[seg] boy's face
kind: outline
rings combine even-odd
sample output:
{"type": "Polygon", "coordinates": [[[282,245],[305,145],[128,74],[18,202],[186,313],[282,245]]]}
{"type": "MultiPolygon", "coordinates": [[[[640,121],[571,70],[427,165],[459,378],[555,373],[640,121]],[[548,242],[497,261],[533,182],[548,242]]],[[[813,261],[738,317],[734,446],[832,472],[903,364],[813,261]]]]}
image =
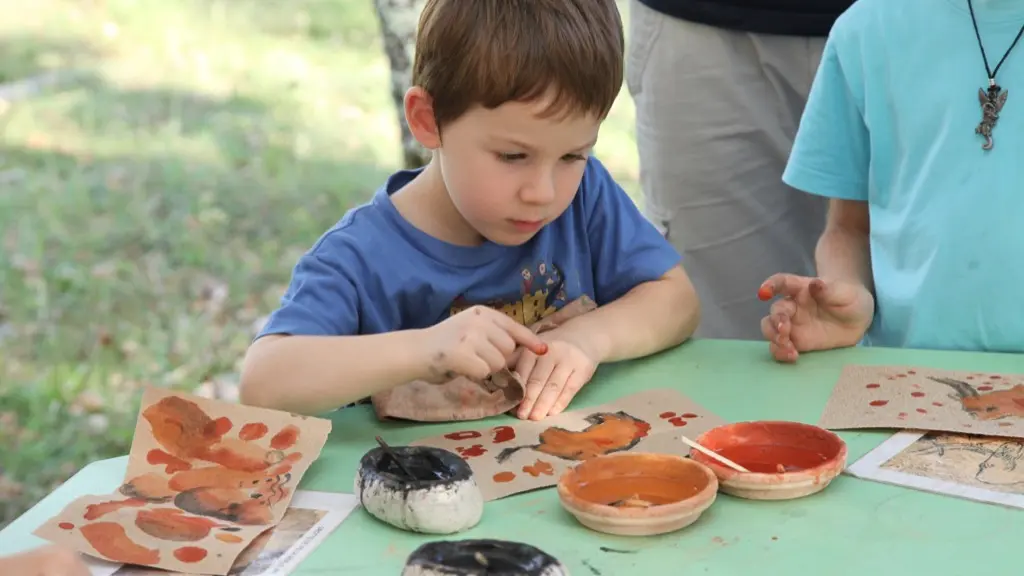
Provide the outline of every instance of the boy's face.
{"type": "Polygon", "coordinates": [[[492,242],[505,245],[519,245],[529,240],[544,226],[560,216],[572,202],[580,184],[588,155],[596,141],[601,121],[595,117],[578,114],[541,117],[548,100],[527,103],[509,102],[491,111],[477,106],[442,129],[438,158],[442,176],[454,206],[475,231],[492,242]]]}

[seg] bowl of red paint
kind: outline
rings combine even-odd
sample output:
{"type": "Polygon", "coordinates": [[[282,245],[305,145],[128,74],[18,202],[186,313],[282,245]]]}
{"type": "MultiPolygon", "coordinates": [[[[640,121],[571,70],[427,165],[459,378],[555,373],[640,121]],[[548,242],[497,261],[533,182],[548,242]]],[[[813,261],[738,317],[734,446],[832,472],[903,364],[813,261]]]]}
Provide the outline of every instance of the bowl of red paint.
{"type": "Polygon", "coordinates": [[[804,423],[785,421],[754,421],[730,424],[710,429],[695,439],[697,443],[747,469],[746,473],[735,470],[696,450],[691,451],[690,458],[706,466],[716,474],[721,491],[732,496],[758,500],[783,500],[803,497],[822,491],[844,469],[847,456],[847,445],[839,436],[828,430],[804,423]]]}
{"type": "Polygon", "coordinates": [[[681,529],[695,522],[707,508],[713,504],[719,488],[717,477],[709,468],[688,458],[667,454],[620,452],[591,458],[564,472],[560,478],[557,487],[561,504],[587,528],[604,533],[627,536],[643,536],[667,533],[681,529]]]}

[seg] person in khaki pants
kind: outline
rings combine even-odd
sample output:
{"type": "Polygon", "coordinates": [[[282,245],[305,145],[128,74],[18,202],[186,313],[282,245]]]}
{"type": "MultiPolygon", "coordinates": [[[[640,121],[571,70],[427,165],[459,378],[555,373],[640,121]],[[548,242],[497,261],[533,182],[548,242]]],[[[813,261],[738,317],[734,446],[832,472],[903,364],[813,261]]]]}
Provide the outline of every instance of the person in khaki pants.
{"type": "Polygon", "coordinates": [[[761,339],[760,321],[768,312],[768,303],[758,301],[756,293],[764,278],[781,271],[813,277],[815,245],[823,229],[828,199],[802,193],[784,184],[781,178],[828,32],[836,19],[854,0],[631,0],[626,82],[636,106],[636,128],[645,214],[683,255],[683,263],[697,289],[704,309],[696,337],[761,339]]]}

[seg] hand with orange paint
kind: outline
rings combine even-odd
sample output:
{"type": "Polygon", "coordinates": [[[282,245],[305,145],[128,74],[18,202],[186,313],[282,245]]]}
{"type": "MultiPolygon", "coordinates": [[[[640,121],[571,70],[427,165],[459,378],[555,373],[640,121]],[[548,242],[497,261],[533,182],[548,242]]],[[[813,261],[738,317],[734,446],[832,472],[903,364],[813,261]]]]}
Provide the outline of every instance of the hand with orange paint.
{"type": "Polygon", "coordinates": [[[564,411],[577,393],[593,376],[598,365],[597,355],[589,352],[586,339],[579,334],[574,334],[570,325],[563,326],[543,333],[542,337],[548,344],[547,353],[539,356],[529,351],[523,351],[517,362],[514,370],[525,382],[525,395],[517,410],[517,416],[521,419],[541,420],[564,411]]]}
{"type": "Polygon", "coordinates": [[[868,289],[859,284],[786,274],[777,274],[765,280],[758,292],[758,297],[765,301],[781,295],[772,305],[768,316],[763,318],[761,324],[762,333],[769,342],[772,356],[780,362],[795,362],[801,352],[855,346],[862,338],[872,322],[874,311],[874,298],[868,289]]]}
{"type": "Polygon", "coordinates": [[[44,576],[90,576],[91,572],[78,553],[66,548],[50,545],[6,557],[0,558],[0,574],[44,576]]]}
{"type": "Polygon", "coordinates": [[[547,350],[547,346],[541,338],[527,327],[517,322],[505,314],[487,306],[473,306],[423,331],[422,341],[428,364],[426,380],[436,382],[442,382],[460,375],[476,379],[482,379],[507,367],[520,345],[531,353],[543,355],[547,350]]]}

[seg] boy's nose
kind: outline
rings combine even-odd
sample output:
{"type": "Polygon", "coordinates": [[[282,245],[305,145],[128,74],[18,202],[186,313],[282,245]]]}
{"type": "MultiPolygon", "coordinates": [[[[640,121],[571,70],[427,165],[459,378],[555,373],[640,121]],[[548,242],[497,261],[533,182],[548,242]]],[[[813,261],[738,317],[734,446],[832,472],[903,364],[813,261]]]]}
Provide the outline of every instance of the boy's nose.
{"type": "Polygon", "coordinates": [[[555,196],[555,188],[553,179],[546,177],[541,177],[521,189],[520,195],[523,202],[534,204],[547,204],[553,201],[555,196]]]}

